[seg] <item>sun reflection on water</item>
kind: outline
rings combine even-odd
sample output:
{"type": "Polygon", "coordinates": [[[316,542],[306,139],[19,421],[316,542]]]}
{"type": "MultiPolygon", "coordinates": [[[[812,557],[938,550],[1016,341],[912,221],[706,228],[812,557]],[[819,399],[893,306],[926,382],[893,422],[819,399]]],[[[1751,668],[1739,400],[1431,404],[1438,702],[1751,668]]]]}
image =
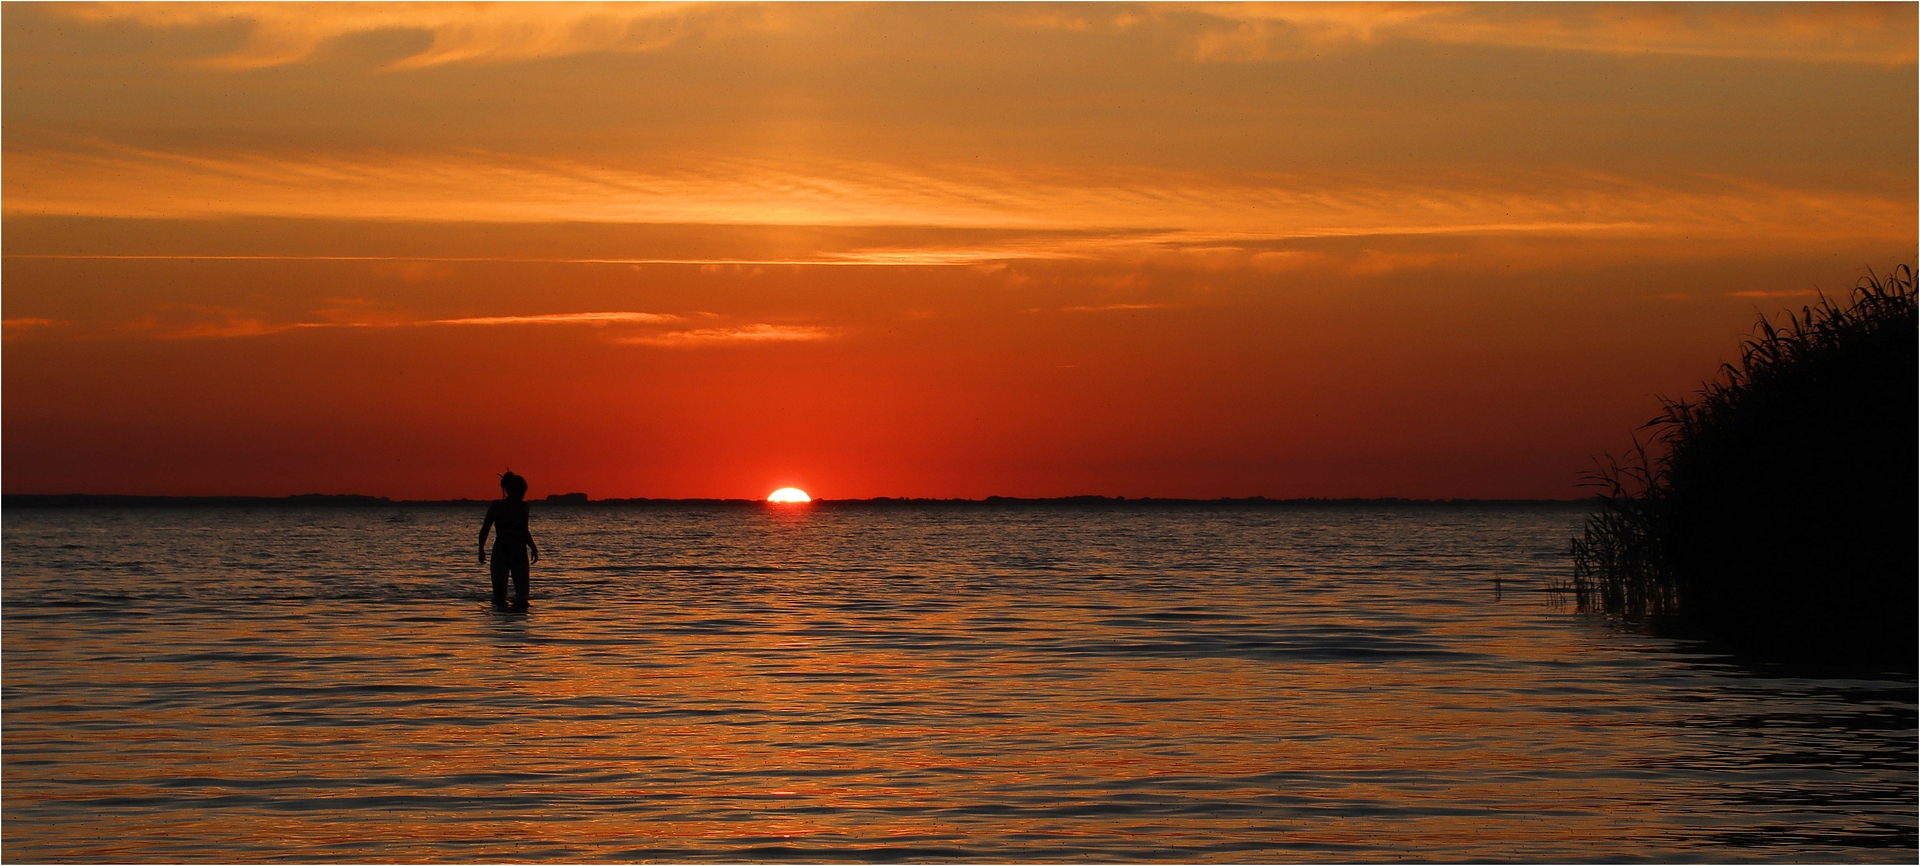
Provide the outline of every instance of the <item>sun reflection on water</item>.
{"type": "Polygon", "coordinates": [[[1357,515],[847,511],[827,505],[796,524],[748,510],[574,509],[543,514],[543,559],[530,612],[507,616],[486,609],[484,576],[462,571],[467,514],[423,510],[411,524],[356,524],[350,513],[316,517],[368,547],[357,571],[318,569],[297,553],[254,552],[254,568],[208,580],[191,542],[174,562],[130,584],[117,570],[143,539],[69,549],[75,526],[9,512],[6,549],[7,845],[21,859],[257,858],[295,851],[368,859],[874,859],[1123,859],[1147,851],[1173,859],[1574,858],[1596,852],[1674,859],[1779,823],[1779,802],[1797,802],[1796,831],[1741,842],[1768,856],[1899,860],[1912,833],[1912,685],[1767,681],[1653,638],[1616,634],[1555,610],[1529,590],[1579,514],[1517,512],[1419,527],[1357,515]],[[1509,578],[1501,602],[1481,578],[1494,565],[1509,578]]]}

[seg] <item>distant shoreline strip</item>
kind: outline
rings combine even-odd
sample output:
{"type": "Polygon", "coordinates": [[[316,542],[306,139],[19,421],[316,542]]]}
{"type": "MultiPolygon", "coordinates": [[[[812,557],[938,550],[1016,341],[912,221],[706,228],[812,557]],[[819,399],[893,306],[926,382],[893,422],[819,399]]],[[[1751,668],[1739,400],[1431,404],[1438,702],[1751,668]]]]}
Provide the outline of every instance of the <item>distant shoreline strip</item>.
{"type": "MultiPolygon", "coordinates": [[[[1316,507],[1323,506],[1554,506],[1588,505],[1593,499],[1498,499],[1316,498],[1273,499],[1262,497],[1202,499],[1134,497],[1079,496],[1030,498],[991,496],[981,499],[943,499],[925,498],[815,499],[810,505],[831,507],[1110,506],[1316,507]]],[[[281,497],[216,496],[151,496],[100,494],[6,494],[0,497],[0,507],[53,508],[174,507],[371,507],[394,506],[482,506],[489,500],[400,500],[364,495],[309,494],[281,497]]],[[[616,498],[591,500],[580,494],[564,494],[529,501],[539,505],[563,507],[633,506],[767,506],[759,499],[695,498],[664,499],[646,498],[616,498]]]]}

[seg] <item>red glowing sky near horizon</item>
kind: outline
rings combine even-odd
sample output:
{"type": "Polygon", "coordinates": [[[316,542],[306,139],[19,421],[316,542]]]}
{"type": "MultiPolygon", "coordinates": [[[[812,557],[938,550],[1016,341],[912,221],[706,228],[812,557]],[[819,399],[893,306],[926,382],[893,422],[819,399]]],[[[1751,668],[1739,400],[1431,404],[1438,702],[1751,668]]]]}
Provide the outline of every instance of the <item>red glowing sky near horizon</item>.
{"type": "Polygon", "coordinates": [[[1665,396],[1684,395],[1733,354],[1756,317],[1843,292],[1866,270],[1912,260],[1919,240],[1914,5],[759,5],[5,4],[4,491],[237,495],[360,493],[406,498],[484,497],[508,464],[542,495],[757,498],[791,483],[829,498],[1006,496],[1569,497],[1597,451],[1618,450],[1665,396]]]}

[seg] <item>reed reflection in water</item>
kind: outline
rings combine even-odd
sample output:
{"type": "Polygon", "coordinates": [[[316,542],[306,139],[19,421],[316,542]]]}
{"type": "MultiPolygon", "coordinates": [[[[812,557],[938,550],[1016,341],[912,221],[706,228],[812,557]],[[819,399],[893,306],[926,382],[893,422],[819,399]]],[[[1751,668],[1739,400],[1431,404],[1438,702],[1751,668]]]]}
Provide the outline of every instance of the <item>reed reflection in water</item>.
{"type": "Polygon", "coordinates": [[[1915,690],[1912,681],[1803,679],[1746,668],[1682,642],[1618,633],[1553,604],[1545,592],[1584,511],[1544,507],[1109,508],[816,506],[806,507],[551,507],[534,514],[543,553],[529,613],[489,611],[487,577],[469,561],[478,511],[447,507],[8,511],[4,533],[4,854],[14,860],[1123,860],[1628,859],[1912,861],[1915,853],[1915,690]]]}

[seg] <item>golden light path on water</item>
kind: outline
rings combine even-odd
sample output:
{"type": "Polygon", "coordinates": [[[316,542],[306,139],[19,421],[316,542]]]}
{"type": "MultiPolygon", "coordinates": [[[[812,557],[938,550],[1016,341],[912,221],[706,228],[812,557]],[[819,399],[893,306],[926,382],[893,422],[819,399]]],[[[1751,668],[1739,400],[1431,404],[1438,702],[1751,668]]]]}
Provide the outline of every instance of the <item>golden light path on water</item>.
{"type": "Polygon", "coordinates": [[[1910,862],[1915,846],[1912,681],[1811,680],[1739,667],[1689,644],[1615,631],[1554,605],[1541,586],[1560,569],[1578,508],[1191,508],[879,507],[820,501],[811,507],[537,506],[533,528],[543,547],[529,613],[490,612],[485,577],[469,563],[474,509],[8,510],[4,551],[7,730],[5,809],[8,855],[23,860],[809,860],[1381,860],[1791,859],[1910,862]]]}

